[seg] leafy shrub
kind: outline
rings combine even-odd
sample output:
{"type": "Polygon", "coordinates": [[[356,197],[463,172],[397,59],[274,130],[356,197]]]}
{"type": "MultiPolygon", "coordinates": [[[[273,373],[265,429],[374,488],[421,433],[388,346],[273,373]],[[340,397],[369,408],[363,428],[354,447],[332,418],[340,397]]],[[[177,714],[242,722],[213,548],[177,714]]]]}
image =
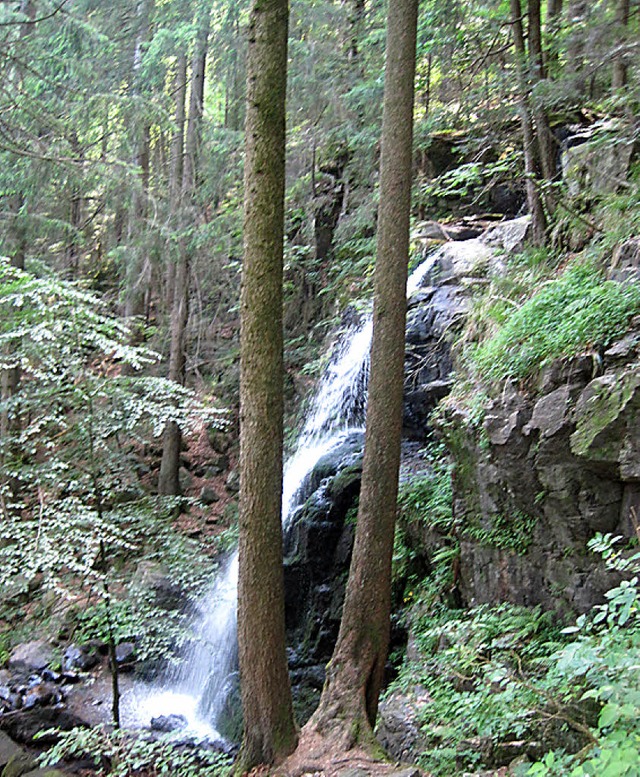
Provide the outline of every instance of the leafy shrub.
{"type": "Polygon", "coordinates": [[[500,380],[506,378],[523,379],[556,357],[575,355],[586,348],[605,346],[625,331],[631,317],[640,310],[640,285],[633,283],[622,285],[613,281],[605,281],[593,263],[585,261],[572,264],[559,278],[546,282],[539,291],[508,315],[497,333],[472,353],[472,362],[480,376],[486,380],[500,380]]]}
{"type": "MultiPolygon", "coordinates": [[[[150,777],[161,775],[179,775],[183,777],[222,777],[230,772],[230,759],[225,755],[203,749],[174,744],[166,737],[150,740],[122,730],[110,730],[103,726],[98,726],[91,729],[73,729],[67,732],[54,732],[58,738],[58,743],[39,758],[43,766],[52,766],[65,759],[82,758],[88,757],[93,759],[98,775],[111,775],[115,777],[132,777],[143,772],[150,777]]],[[[44,736],[53,732],[45,731],[39,736],[44,736]]]]}
{"type": "Polygon", "coordinates": [[[596,724],[592,727],[589,747],[575,758],[559,767],[561,752],[554,752],[533,765],[526,774],[533,775],[567,775],[571,777],[637,775],[640,771],[640,600],[638,588],[638,578],[640,574],[640,553],[628,554],[616,547],[622,538],[599,534],[589,543],[591,549],[601,553],[608,568],[629,577],[606,593],[606,603],[594,607],[591,612],[578,618],[576,625],[564,630],[576,638],[551,656],[547,687],[560,698],[579,697],[581,701],[594,700],[599,712],[596,724]]]}

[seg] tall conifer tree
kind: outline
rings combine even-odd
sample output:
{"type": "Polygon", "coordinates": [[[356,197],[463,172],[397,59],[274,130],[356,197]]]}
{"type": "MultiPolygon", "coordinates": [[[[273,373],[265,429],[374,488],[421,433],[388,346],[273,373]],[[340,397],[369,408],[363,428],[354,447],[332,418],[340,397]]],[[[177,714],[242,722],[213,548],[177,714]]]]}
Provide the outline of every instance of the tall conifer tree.
{"type": "Polygon", "coordinates": [[[259,763],[271,763],[292,752],[297,742],[285,650],[284,595],[281,516],[283,444],[283,263],[286,69],[287,63],[288,0],[252,0],[248,41],[244,203],[244,252],[241,297],[241,399],[238,635],[244,726],[244,736],[237,767],[243,771],[259,763]]]}

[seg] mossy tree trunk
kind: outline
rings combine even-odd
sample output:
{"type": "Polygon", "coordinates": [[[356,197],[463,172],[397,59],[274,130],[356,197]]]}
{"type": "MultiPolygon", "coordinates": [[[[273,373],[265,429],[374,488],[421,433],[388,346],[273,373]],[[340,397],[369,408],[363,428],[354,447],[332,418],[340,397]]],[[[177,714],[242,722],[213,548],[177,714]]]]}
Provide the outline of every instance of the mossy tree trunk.
{"type": "Polygon", "coordinates": [[[388,651],[391,597],[391,561],[394,535],[402,423],[404,349],[412,159],[412,129],[418,0],[397,0],[389,5],[384,93],[377,251],[374,281],[374,315],[363,474],[355,540],[339,636],[328,670],[320,705],[308,725],[323,735],[328,735],[345,749],[355,745],[374,746],[373,732],[388,651]]]}
{"type": "Polygon", "coordinates": [[[238,637],[244,736],[236,767],[240,773],[260,763],[273,763],[292,752],[297,743],[285,649],[284,596],[281,517],[283,441],[283,243],[284,220],[285,104],[287,63],[288,0],[252,0],[248,37],[244,202],[244,252],[241,297],[240,458],[238,637]]]}

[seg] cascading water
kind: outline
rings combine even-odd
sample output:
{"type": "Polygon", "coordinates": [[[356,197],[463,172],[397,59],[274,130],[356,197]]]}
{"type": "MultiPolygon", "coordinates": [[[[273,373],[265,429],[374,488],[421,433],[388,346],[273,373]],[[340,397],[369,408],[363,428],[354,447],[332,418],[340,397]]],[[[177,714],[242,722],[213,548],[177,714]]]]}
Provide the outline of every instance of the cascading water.
{"type": "MultiPolygon", "coordinates": [[[[198,735],[216,738],[216,728],[236,672],[236,620],[238,557],[236,552],[229,560],[225,568],[199,606],[194,640],[177,671],[165,681],[165,688],[147,697],[139,706],[137,717],[141,721],[152,716],[181,714],[188,722],[189,730],[198,735]]],[[[283,476],[283,524],[286,528],[297,506],[305,481],[323,456],[341,444],[347,437],[364,431],[372,320],[368,315],[359,325],[352,327],[340,338],[321,381],[293,453],[286,463],[283,476]]],[[[407,286],[408,297],[419,288],[438,256],[437,252],[428,257],[410,276],[407,286]]]]}

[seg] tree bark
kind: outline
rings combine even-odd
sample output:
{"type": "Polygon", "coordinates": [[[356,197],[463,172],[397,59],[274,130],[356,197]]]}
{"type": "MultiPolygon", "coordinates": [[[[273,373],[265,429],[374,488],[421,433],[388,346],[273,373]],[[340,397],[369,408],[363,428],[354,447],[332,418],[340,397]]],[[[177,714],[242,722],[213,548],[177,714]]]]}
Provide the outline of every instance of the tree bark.
{"type": "MultiPolygon", "coordinates": [[[[176,226],[181,200],[184,159],[185,116],[187,76],[187,57],[185,51],[182,47],[178,55],[174,87],[175,97],[174,130],[171,142],[170,153],[169,188],[169,205],[171,222],[176,226]]],[[[176,264],[168,251],[169,259],[166,270],[166,283],[165,302],[167,310],[172,311],[176,272],[176,264]]]]}
{"type": "Polygon", "coordinates": [[[236,769],[243,772],[260,763],[273,763],[292,752],[297,741],[285,650],[284,602],[281,517],[283,438],[283,261],[285,142],[285,105],[287,61],[288,0],[252,0],[248,37],[244,199],[244,251],[241,299],[240,452],[238,638],[244,734],[236,769]]]}
{"type": "Polygon", "coordinates": [[[551,182],[555,177],[556,171],[556,153],[555,140],[551,131],[547,114],[539,95],[535,95],[535,85],[547,77],[543,56],[541,25],[540,0],[529,0],[528,9],[528,21],[529,63],[532,82],[534,86],[534,91],[532,99],[541,172],[544,179],[551,182]]]}
{"type": "Polygon", "coordinates": [[[374,315],[363,474],[355,540],[339,636],[327,673],[327,678],[319,707],[308,725],[321,734],[337,738],[345,750],[356,744],[373,747],[379,694],[388,650],[391,596],[391,561],[395,523],[402,420],[405,321],[411,187],[413,107],[418,0],[398,0],[389,4],[381,154],[377,254],[374,281],[374,315]]]}
{"type": "MultiPolygon", "coordinates": [[[[144,233],[144,224],[147,212],[150,169],[150,125],[148,121],[144,121],[136,133],[132,163],[137,176],[133,185],[131,205],[128,220],[127,238],[130,259],[127,268],[125,304],[124,314],[127,319],[142,315],[145,311],[145,301],[149,292],[150,276],[150,268],[141,248],[140,235],[144,233]]],[[[137,11],[138,19],[138,31],[134,46],[132,72],[132,95],[136,98],[140,98],[143,92],[140,77],[142,65],[143,46],[149,39],[151,32],[151,19],[155,4],[154,0],[140,0],[137,11]]],[[[134,328],[133,335],[134,342],[140,338],[141,332],[134,328]]]]}
{"type": "MultiPolygon", "coordinates": [[[[627,28],[629,23],[630,9],[630,0],[618,0],[618,4],[616,10],[616,43],[624,43],[627,33],[627,28]]],[[[613,64],[612,81],[612,87],[613,91],[621,89],[627,84],[628,68],[624,53],[620,53],[615,59],[613,64]]]]}
{"type": "Polygon", "coordinates": [[[526,52],[520,0],[510,0],[512,32],[516,57],[516,68],[518,76],[518,92],[519,112],[522,126],[527,200],[532,226],[532,242],[536,245],[543,245],[546,237],[546,218],[538,187],[539,183],[539,171],[536,156],[536,140],[532,116],[529,101],[529,87],[526,72],[526,52]]]}
{"type": "Polygon", "coordinates": [[[547,17],[546,22],[548,43],[546,55],[547,71],[552,78],[555,74],[558,61],[558,34],[561,24],[563,0],[548,0],[547,5],[547,17]]]}
{"type": "MultiPolygon", "coordinates": [[[[203,113],[204,83],[210,25],[210,3],[206,0],[198,24],[198,32],[193,57],[190,99],[184,153],[180,199],[181,206],[182,228],[186,229],[189,220],[193,218],[200,133],[203,113]]],[[[169,379],[183,385],[185,380],[185,333],[189,315],[190,253],[184,237],[179,240],[177,261],[173,275],[170,352],[169,357],[169,379]]],[[[163,451],[159,476],[158,491],[161,495],[180,495],[179,474],[182,435],[178,423],[170,422],[163,432],[163,451]]],[[[178,105],[176,105],[176,115],[180,118],[178,105]]]]}

